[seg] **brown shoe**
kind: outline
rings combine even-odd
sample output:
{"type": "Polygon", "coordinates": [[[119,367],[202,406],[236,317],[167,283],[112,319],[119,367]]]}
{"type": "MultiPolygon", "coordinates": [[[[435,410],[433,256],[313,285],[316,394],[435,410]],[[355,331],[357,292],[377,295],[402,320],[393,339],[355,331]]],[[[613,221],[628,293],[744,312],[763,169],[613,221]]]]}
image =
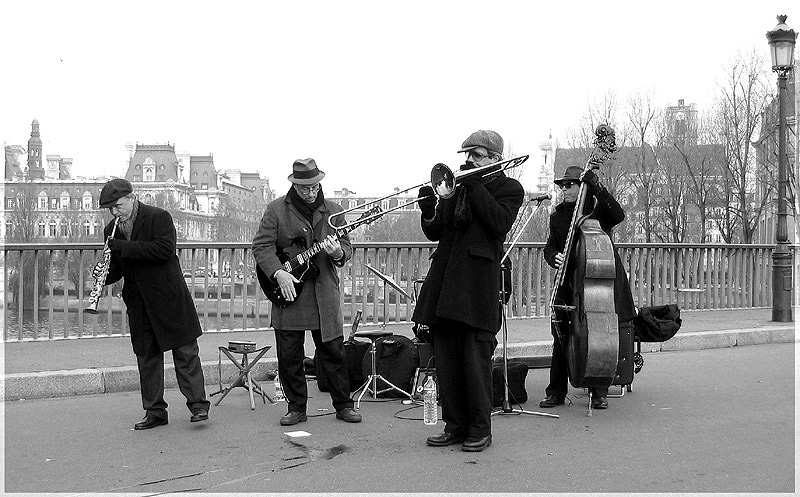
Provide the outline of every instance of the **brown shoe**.
{"type": "Polygon", "coordinates": [[[592,408],[595,409],[607,409],[608,407],[608,403],[606,397],[594,397],[592,401],[592,408]]]}
{"type": "Polygon", "coordinates": [[[190,422],[198,422],[208,420],[209,418],[207,409],[197,408],[193,410],[190,418],[190,422]]]}
{"type": "Polygon", "coordinates": [[[305,412],[294,411],[290,411],[285,415],[280,418],[280,425],[287,426],[298,424],[296,423],[307,421],[307,416],[305,412]]]}
{"type": "Polygon", "coordinates": [[[362,421],[362,417],[355,409],[351,408],[344,408],[339,410],[336,414],[336,419],[343,420],[349,423],[358,423],[362,421]]]}

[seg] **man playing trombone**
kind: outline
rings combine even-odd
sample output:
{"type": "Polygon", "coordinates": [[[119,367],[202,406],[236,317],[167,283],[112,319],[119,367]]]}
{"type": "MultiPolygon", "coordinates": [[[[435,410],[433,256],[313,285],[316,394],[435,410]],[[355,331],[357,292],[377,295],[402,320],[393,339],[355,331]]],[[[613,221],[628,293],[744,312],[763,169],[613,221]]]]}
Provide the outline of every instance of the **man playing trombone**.
{"type": "Polygon", "coordinates": [[[466,162],[461,168],[455,193],[448,198],[440,197],[438,204],[431,186],[424,186],[419,190],[422,230],[428,239],[439,243],[431,258],[431,265],[419,295],[413,317],[414,322],[427,325],[431,331],[438,382],[441,394],[442,418],[445,422],[444,432],[439,435],[428,437],[426,443],[432,446],[445,446],[461,442],[463,451],[479,452],[491,445],[492,378],[491,359],[497,344],[495,336],[501,325],[501,304],[499,300],[501,281],[500,265],[505,237],[511,228],[524,199],[524,191],[521,184],[490,165],[503,159],[503,139],[498,133],[488,130],[480,130],[471,134],[463,143],[459,152],[467,153],[466,162]]]}

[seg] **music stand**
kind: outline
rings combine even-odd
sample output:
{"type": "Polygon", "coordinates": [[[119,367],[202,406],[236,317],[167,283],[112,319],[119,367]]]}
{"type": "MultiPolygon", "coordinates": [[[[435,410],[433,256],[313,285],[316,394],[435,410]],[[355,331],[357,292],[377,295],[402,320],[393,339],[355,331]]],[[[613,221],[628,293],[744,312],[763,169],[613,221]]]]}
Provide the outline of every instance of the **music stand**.
{"type": "Polygon", "coordinates": [[[508,343],[508,334],[506,313],[507,309],[507,301],[505,291],[505,263],[508,258],[511,251],[515,245],[529,222],[537,210],[542,201],[550,198],[550,195],[533,197],[530,201],[537,201],[536,207],[535,207],[514,238],[502,258],[500,264],[501,269],[502,325],[503,332],[502,336],[503,346],[503,366],[504,394],[503,403],[501,409],[497,411],[493,411],[491,415],[500,414],[526,414],[546,417],[559,418],[560,416],[556,414],[532,411],[521,409],[512,409],[509,399],[508,372],[508,355],[507,351],[508,343]]]}
{"type": "MultiPolygon", "coordinates": [[[[377,276],[396,290],[408,299],[413,300],[411,296],[404,290],[389,276],[372,267],[368,263],[364,266],[371,271],[377,276]]],[[[384,329],[386,328],[387,316],[387,296],[386,287],[384,284],[383,293],[383,310],[384,318],[383,322],[380,326],[384,329]]]]}

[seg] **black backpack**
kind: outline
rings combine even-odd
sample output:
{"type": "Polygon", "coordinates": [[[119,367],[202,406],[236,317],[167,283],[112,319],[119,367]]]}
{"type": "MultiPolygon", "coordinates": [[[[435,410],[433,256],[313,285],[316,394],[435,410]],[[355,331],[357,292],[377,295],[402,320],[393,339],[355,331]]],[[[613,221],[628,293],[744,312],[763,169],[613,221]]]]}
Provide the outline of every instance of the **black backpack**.
{"type": "Polygon", "coordinates": [[[667,304],[640,308],[638,314],[633,319],[633,324],[635,337],[640,341],[649,342],[661,342],[666,341],[673,337],[681,327],[682,321],[680,314],[680,310],[676,304],[667,304]]]}
{"type": "MultiPolygon", "coordinates": [[[[393,334],[376,341],[376,372],[391,383],[405,391],[410,393],[411,385],[415,371],[418,366],[419,360],[418,351],[411,339],[407,337],[393,334]]],[[[371,355],[368,351],[363,357],[362,368],[364,382],[372,372],[371,355]]],[[[382,398],[400,398],[405,396],[396,390],[392,389],[377,395],[382,398]]],[[[380,391],[390,387],[385,382],[378,380],[376,390],[380,391]]]]}

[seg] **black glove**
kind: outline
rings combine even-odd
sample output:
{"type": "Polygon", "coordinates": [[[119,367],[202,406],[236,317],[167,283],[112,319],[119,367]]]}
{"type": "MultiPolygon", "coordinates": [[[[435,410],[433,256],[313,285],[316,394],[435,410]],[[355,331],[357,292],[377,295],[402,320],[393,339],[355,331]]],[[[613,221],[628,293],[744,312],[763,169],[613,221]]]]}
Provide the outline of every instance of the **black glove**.
{"type": "Polygon", "coordinates": [[[120,240],[113,238],[112,238],[108,240],[108,248],[111,252],[115,252],[115,248],[117,252],[120,250],[120,240]]]}
{"type": "Polygon", "coordinates": [[[594,172],[593,170],[589,169],[582,173],[581,180],[585,183],[592,193],[596,192],[602,188],[599,178],[594,172]]]}
{"type": "Polygon", "coordinates": [[[424,186],[420,188],[418,196],[421,200],[417,201],[421,210],[423,219],[432,219],[435,215],[436,202],[437,202],[432,186],[424,186]]]}

